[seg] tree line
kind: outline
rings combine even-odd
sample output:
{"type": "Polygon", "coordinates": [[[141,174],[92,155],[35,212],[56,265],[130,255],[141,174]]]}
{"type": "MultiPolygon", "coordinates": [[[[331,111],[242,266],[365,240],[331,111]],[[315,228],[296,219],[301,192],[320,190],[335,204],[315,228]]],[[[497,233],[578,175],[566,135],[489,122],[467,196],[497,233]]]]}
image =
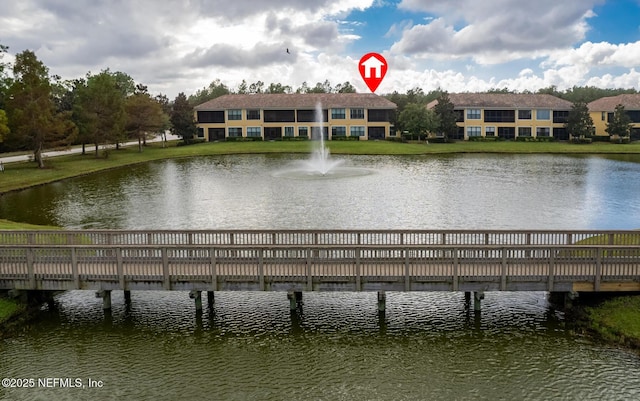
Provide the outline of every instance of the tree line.
{"type": "MultiPolygon", "coordinates": [[[[87,73],[85,77],[71,80],[63,80],[57,76],[51,76],[47,67],[29,49],[17,54],[13,65],[3,62],[1,57],[8,51],[7,47],[0,45],[0,151],[27,150],[33,153],[33,159],[39,168],[45,168],[45,162],[42,154],[45,149],[62,148],[81,143],[84,154],[86,145],[95,145],[95,156],[99,156],[99,147],[105,145],[113,145],[117,148],[124,141],[137,139],[139,151],[143,151],[143,146],[149,137],[164,133],[168,130],[186,138],[192,138],[196,130],[193,114],[193,109],[184,93],[179,94],[172,102],[163,94],[152,96],[145,85],[137,83],[127,73],[104,70],[97,74],[87,73]]],[[[107,158],[109,147],[104,146],[102,155],[107,158]]]]}

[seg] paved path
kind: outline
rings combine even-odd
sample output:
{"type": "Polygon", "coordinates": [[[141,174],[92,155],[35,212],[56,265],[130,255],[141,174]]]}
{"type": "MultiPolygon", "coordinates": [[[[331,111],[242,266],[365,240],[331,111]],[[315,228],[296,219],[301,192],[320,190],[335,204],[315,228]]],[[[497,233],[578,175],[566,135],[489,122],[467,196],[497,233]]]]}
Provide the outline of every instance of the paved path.
{"type": "MultiPolygon", "coordinates": [[[[33,155],[32,153],[26,153],[24,154],[4,157],[0,157],[0,163],[7,164],[7,163],[22,162],[27,161],[31,159],[33,155]]],[[[45,157],[53,157],[66,155],[78,153],[82,152],[82,146],[76,146],[69,149],[58,151],[45,151],[44,154],[45,157]]],[[[138,146],[138,141],[130,141],[120,145],[124,147],[133,146],[138,146]]],[[[167,134],[167,141],[176,140],[180,139],[177,135],[167,134]]],[[[163,138],[159,136],[147,140],[147,142],[160,142],[163,138]]],[[[87,152],[90,152],[94,149],[93,145],[87,145],[87,152]]]]}

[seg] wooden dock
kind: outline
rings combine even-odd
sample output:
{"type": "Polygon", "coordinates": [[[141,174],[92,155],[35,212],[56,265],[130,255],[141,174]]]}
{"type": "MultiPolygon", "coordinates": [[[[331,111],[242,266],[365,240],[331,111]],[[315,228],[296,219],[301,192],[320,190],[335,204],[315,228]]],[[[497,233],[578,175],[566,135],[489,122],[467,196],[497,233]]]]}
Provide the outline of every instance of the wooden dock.
{"type": "Polygon", "coordinates": [[[212,230],[191,231],[64,230],[60,231],[0,231],[0,289],[53,291],[77,289],[94,290],[280,291],[474,291],[640,291],[640,232],[636,231],[392,230],[212,230]]]}

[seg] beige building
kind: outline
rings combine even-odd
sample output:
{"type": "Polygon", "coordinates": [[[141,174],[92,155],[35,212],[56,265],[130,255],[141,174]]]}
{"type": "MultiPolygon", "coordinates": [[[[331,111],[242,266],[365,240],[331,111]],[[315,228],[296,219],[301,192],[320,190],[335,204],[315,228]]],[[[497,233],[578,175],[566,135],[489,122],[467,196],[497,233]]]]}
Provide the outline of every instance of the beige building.
{"type": "Polygon", "coordinates": [[[325,139],[335,139],[339,137],[357,137],[361,140],[384,139],[395,134],[391,124],[391,119],[396,108],[396,104],[380,96],[373,94],[346,93],[342,94],[235,94],[225,95],[206,102],[195,107],[195,116],[200,138],[210,142],[234,137],[259,138],[266,140],[274,140],[286,138],[319,138],[321,131],[325,139]],[[317,122],[317,108],[323,121],[317,122]]]}
{"type": "MultiPolygon", "coordinates": [[[[569,112],[572,107],[572,103],[554,96],[546,94],[474,93],[448,94],[458,116],[458,133],[451,139],[463,139],[467,140],[472,137],[497,137],[507,139],[514,139],[520,137],[554,137],[559,140],[569,139],[565,127],[569,112]]],[[[431,109],[437,104],[437,99],[426,106],[431,109]]]]}
{"type": "Polygon", "coordinates": [[[589,112],[594,123],[595,131],[595,135],[609,136],[606,130],[608,123],[613,116],[616,106],[620,104],[624,107],[632,122],[631,140],[640,140],[640,94],[622,94],[616,96],[606,97],[598,99],[588,104],[589,112]]]}

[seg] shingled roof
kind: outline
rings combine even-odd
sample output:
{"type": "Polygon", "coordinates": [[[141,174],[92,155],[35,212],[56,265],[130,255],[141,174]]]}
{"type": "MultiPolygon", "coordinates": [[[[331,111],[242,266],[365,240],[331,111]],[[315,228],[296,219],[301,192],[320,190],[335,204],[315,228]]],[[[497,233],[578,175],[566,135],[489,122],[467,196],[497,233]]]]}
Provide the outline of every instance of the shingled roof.
{"type": "MultiPolygon", "coordinates": [[[[458,93],[448,95],[455,108],[494,108],[517,109],[527,109],[546,108],[558,110],[570,110],[572,107],[572,103],[549,94],[523,94],[501,93],[458,93]]],[[[437,103],[436,99],[427,105],[428,108],[433,108],[437,103]]]]}
{"type": "Polygon", "coordinates": [[[589,111],[598,112],[604,111],[607,112],[613,112],[616,106],[620,104],[628,111],[631,110],[640,110],[640,94],[622,94],[616,96],[606,97],[598,99],[588,104],[589,111]]]}
{"type": "Polygon", "coordinates": [[[383,97],[373,94],[345,93],[315,93],[311,94],[234,94],[224,95],[199,105],[194,110],[203,111],[234,109],[289,109],[293,108],[300,109],[314,109],[319,101],[323,108],[356,108],[379,109],[396,109],[397,105],[383,97]]]}

